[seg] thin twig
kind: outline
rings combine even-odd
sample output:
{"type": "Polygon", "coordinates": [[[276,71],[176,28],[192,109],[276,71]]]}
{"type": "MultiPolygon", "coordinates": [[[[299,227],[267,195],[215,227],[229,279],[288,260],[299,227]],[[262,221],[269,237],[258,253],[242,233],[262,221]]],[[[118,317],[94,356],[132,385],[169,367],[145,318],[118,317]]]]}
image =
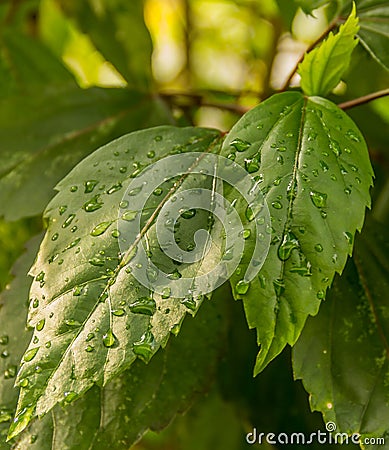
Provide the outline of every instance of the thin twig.
{"type": "Polygon", "coordinates": [[[389,95],[389,89],[386,89],[379,91],[351,100],[338,104],[338,107],[344,110],[348,109],[365,104],[376,99],[384,97],[389,95]]]}
{"type": "Polygon", "coordinates": [[[185,107],[189,106],[200,107],[210,107],[228,111],[232,112],[239,115],[243,115],[252,108],[246,107],[238,104],[230,103],[214,102],[206,100],[204,98],[201,94],[189,93],[158,93],[160,97],[177,106],[185,107]],[[188,106],[188,101],[191,103],[188,106]]]}

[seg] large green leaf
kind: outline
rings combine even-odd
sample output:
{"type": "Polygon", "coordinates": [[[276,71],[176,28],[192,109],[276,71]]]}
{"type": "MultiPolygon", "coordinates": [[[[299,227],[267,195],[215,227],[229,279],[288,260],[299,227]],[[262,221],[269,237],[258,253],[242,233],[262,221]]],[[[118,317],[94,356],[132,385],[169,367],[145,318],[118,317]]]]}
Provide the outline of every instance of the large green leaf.
{"type": "Polygon", "coordinates": [[[147,126],[159,125],[171,121],[170,115],[159,100],[137,92],[124,89],[93,89],[83,90],[71,86],[62,88],[48,87],[27,96],[18,96],[0,100],[0,132],[2,164],[0,170],[0,215],[4,215],[6,219],[12,220],[41,213],[48,202],[52,197],[55,184],[64,176],[83,158],[100,146],[127,132],[147,126]]]}
{"type": "MultiPolygon", "coordinates": [[[[167,290],[158,294],[148,285],[156,280],[155,269],[149,271],[149,263],[139,263],[140,248],[147,248],[148,257],[172,279],[194,279],[216,255],[220,260],[220,250],[213,241],[207,261],[180,264],[164,254],[156,237],[156,228],[152,221],[173,193],[192,187],[207,187],[213,191],[217,188],[209,178],[201,174],[166,181],[158,191],[147,192],[147,187],[136,179],[137,186],[126,191],[140,171],[158,159],[180,152],[211,151],[218,146],[219,132],[198,128],[157,127],[127,135],[100,149],[81,162],[57,187],[59,193],[50,203],[45,213],[48,229],[32,271],[35,280],[32,285],[29,324],[35,328],[34,336],[26,353],[18,377],[18,384],[23,387],[19,399],[17,415],[11,435],[15,435],[23,429],[34,414],[41,416],[59,402],[69,402],[87,391],[94,383],[104,384],[126,368],[139,356],[147,363],[161,345],[165,345],[171,332],[177,332],[186,312],[194,313],[201,303],[202,297],[192,297],[189,290],[185,292],[186,298],[174,298],[167,290]],[[134,203],[137,195],[149,198],[146,209],[136,210],[134,203]],[[128,230],[120,236],[120,226],[126,222],[135,231],[134,238],[129,237],[128,230]],[[135,277],[147,274],[147,281],[142,285],[135,277]],[[132,225],[138,215],[139,227],[132,225]]],[[[199,211],[180,218],[185,222],[181,229],[175,224],[176,236],[185,248],[193,242],[197,229],[209,229],[209,220],[207,211],[199,211]]]]}
{"type": "Polygon", "coordinates": [[[319,95],[326,96],[339,82],[343,74],[350,64],[351,54],[358,41],[355,36],[359,29],[358,24],[358,18],[356,18],[355,5],[345,24],[341,25],[338,33],[334,35],[331,31],[327,38],[316,48],[307,54],[299,65],[298,72],[301,77],[301,87],[305,94],[310,95],[319,95]]]}
{"type": "MultiPolygon", "coordinates": [[[[370,205],[369,188],[372,183],[372,171],[366,146],[360,133],[350,118],[342,111],[329,101],[318,97],[307,98],[298,93],[282,93],[274,96],[243,116],[228,135],[223,145],[223,152],[250,171],[260,185],[271,214],[272,227],[267,230],[273,236],[270,251],[258,277],[249,285],[244,283],[241,275],[235,274],[231,280],[235,297],[243,300],[249,326],[257,329],[257,340],[261,348],[256,362],[255,373],[263,369],[287,344],[293,345],[301,332],[307,316],[316,314],[335,273],[341,273],[352,248],[354,232],[362,227],[366,205],[370,205]]],[[[243,258],[243,267],[248,262],[243,258]]],[[[244,205],[237,207],[244,211],[244,205]]]]}
{"type": "Polygon", "coordinates": [[[88,35],[96,47],[107,60],[111,62],[131,86],[145,87],[151,82],[151,54],[152,50],[151,39],[144,22],[143,5],[143,0],[104,0],[97,3],[91,0],[80,1],[76,0],[56,0],[66,13],[75,19],[80,29],[88,35]]]}
{"type": "Polygon", "coordinates": [[[18,396],[18,391],[14,388],[14,384],[20,360],[31,338],[31,332],[25,331],[25,324],[27,312],[27,305],[28,293],[31,283],[31,279],[27,275],[28,270],[34,259],[41,237],[39,236],[29,242],[28,246],[28,250],[17,262],[12,271],[15,277],[8,287],[0,296],[0,322],[1,326],[0,333],[0,450],[9,449],[9,445],[5,443],[8,428],[15,410],[18,396]]]}
{"type": "Polygon", "coordinates": [[[59,449],[82,450],[127,449],[142,436],[147,429],[158,431],[167,425],[178,412],[184,412],[198,395],[208,388],[214,376],[219,358],[224,349],[226,317],[224,299],[221,295],[216,295],[212,301],[205,303],[195,320],[186,321],[178,338],[171,341],[163,352],[159,352],[147,367],[138,361],[129,369],[102,389],[95,386],[81,399],[65,408],[57,407],[42,419],[34,421],[29,429],[25,431],[17,441],[14,448],[21,449],[55,450],[59,449]]]}
{"type": "MultiPolygon", "coordinates": [[[[389,284],[389,251],[387,227],[373,223],[365,228],[361,236],[357,239],[353,259],[349,261],[342,277],[337,277],[326,301],[317,317],[308,320],[301,336],[294,349],[293,360],[295,377],[302,379],[306,389],[310,394],[311,408],[322,413],[326,422],[331,421],[336,424],[338,432],[362,434],[362,438],[373,436],[388,436],[389,428],[388,384],[389,368],[389,330],[388,323],[389,309],[387,299],[389,284]]],[[[379,448],[387,448],[387,444],[379,448]]],[[[378,448],[367,446],[363,448],[378,448]]]]}

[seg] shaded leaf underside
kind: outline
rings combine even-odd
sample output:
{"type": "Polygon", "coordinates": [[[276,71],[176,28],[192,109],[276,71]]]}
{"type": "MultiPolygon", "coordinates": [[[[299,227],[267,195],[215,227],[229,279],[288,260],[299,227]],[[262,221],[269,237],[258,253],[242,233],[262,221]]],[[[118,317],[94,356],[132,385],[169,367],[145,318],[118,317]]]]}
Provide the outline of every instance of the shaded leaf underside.
{"type": "Polygon", "coordinates": [[[337,277],[326,301],[317,317],[309,319],[293,352],[294,378],[301,379],[310,396],[311,409],[322,412],[325,420],[336,422],[338,432],[360,433],[362,437],[375,436],[387,436],[389,419],[389,399],[387,390],[389,373],[389,339],[387,294],[389,270],[387,228],[377,223],[372,222],[365,227],[362,235],[358,236],[353,257],[348,263],[341,278],[337,277]]]}

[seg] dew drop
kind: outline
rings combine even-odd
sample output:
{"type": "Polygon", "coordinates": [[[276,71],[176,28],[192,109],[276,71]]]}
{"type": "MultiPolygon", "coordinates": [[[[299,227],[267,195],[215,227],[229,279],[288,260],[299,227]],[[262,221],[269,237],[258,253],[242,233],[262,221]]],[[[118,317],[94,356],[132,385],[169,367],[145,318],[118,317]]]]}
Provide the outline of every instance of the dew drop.
{"type": "Polygon", "coordinates": [[[9,336],[7,335],[2,335],[0,338],[0,345],[7,345],[9,342],[9,336]]]}
{"type": "Polygon", "coordinates": [[[346,133],[346,137],[355,142],[360,142],[360,139],[358,135],[351,129],[349,129],[346,133]]]}
{"type": "Polygon", "coordinates": [[[189,209],[187,210],[186,210],[181,213],[181,217],[185,219],[189,219],[193,218],[196,214],[196,209],[189,209]]]}
{"type": "Polygon", "coordinates": [[[316,295],[319,300],[321,300],[325,299],[325,292],[323,290],[319,290],[316,295]]]}
{"type": "Polygon", "coordinates": [[[112,186],[106,191],[108,195],[110,195],[118,191],[122,188],[122,184],[119,182],[117,183],[112,186]]]}
{"type": "Polygon", "coordinates": [[[329,146],[335,155],[338,157],[341,155],[341,148],[339,144],[336,140],[330,139],[329,144],[329,146]]]}
{"type": "Polygon", "coordinates": [[[241,233],[242,236],[244,240],[247,240],[251,235],[251,230],[249,229],[244,229],[241,233]]]}
{"type": "Polygon", "coordinates": [[[97,267],[104,266],[105,262],[104,259],[102,259],[98,257],[95,257],[88,260],[89,264],[90,264],[97,267]]]}
{"type": "Polygon", "coordinates": [[[176,280],[181,278],[182,276],[180,272],[176,269],[168,275],[168,278],[172,280],[176,280]]]}
{"type": "Polygon", "coordinates": [[[41,319],[37,324],[36,326],[36,330],[38,331],[42,331],[45,325],[45,319],[41,319]]]}
{"type": "Polygon", "coordinates": [[[65,404],[66,403],[68,404],[75,400],[78,396],[75,391],[68,391],[64,393],[65,404]]]}
{"type": "Polygon", "coordinates": [[[282,209],[282,204],[278,201],[273,201],[272,203],[272,207],[276,209],[282,209]]]}
{"type": "Polygon", "coordinates": [[[235,286],[236,292],[241,295],[245,295],[248,291],[250,286],[250,283],[243,280],[240,280],[235,286]]]}
{"type": "Polygon", "coordinates": [[[310,193],[310,197],[313,204],[318,208],[322,208],[326,207],[327,198],[327,194],[316,191],[311,191],[310,193]]]}
{"type": "Polygon", "coordinates": [[[136,217],[138,213],[137,211],[126,211],[122,216],[121,218],[126,221],[131,221],[135,220],[136,217]]]}
{"type": "Polygon", "coordinates": [[[78,238],[73,241],[67,246],[63,249],[63,253],[64,252],[76,246],[81,240],[81,238],[78,238]]]}
{"type": "Polygon", "coordinates": [[[329,167],[325,161],[321,160],[320,159],[319,163],[323,172],[327,172],[329,169],[329,167]]]}
{"type": "Polygon", "coordinates": [[[114,229],[111,233],[111,236],[114,238],[119,238],[120,234],[121,234],[119,230],[118,229],[114,229]]]}
{"type": "Polygon", "coordinates": [[[136,355],[146,363],[149,362],[155,350],[156,346],[155,340],[152,333],[149,329],[141,338],[139,341],[134,343],[132,348],[135,355],[136,355]]]}
{"type": "Polygon", "coordinates": [[[85,349],[86,352],[90,353],[94,351],[94,346],[90,345],[88,345],[85,349]]]}
{"type": "Polygon", "coordinates": [[[52,236],[51,240],[54,241],[56,241],[58,239],[59,235],[60,234],[56,233],[52,236]]]}
{"type": "Polygon", "coordinates": [[[320,244],[316,244],[314,247],[317,252],[321,253],[323,250],[323,246],[320,244]]]}
{"type": "Polygon", "coordinates": [[[84,182],[84,193],[91,193],[94,189],[98,183],[98,181],[96,180],[88,180],[84,182]]]}
{"type": "Polygon", "coordinates": [[[258,157],[256,157],[254,158],[245,160],[245,167],[248,173],[253,173],[258,171],[260,167],[260,162],[258,157]]]}
{"type": "Polygon", "coordinates": [[[80,325],[82,324],[78,321],[74,319],[67,319],[64,321],[67,326],[76,327],[82,326],[80,325]]]}
{"type": "Polygon", "coordinates": [[[141,186],[139,186],[130,190],[128,193],[129,196],[134,196],[138,195],[142,190],[143,188],[142,184],[141,186]]]}
{"type": "Polygon", "coordinates": [[[156,309],[156,305],[155,300],[149,297],[141,297],[136,301],[130,304],[129,308],[132,313],[138,314],[142,314],[146,315],[151,316],[155,313],[156,309]]]}
{"type": "Polygon", "coordinates": [[[29,381],[28,378],[22,378],[18,383],[19,386],[23,388],[25,388],[29,385],[29,381]]]}
{"type": "Polygon", "coordinates": [[[242,152],[248,149],[251,145],[250,143],[239,138],[235,138],[230,144],[230,146],[234,147],[238,152],[242,152]]]}
{"type": "Polygon", "coordinates": [[[281,261],[285,261],[290,258],[291,255],[293,250],[299,248],[299,243],[295,235],[291,232],[288,232],[284,234],[281,244],[278,249],[278,256],[281,261]]]}
{"type": "Polygon", "coordinates": [[[60,206],[59,209],[59,214],[62,215],[66,212],[67,208],[67,205],[62,205],[64,206],[60,206]]]}
{"type": "Polygon", "coordinates": [[[163,189],[161,188],[156,188],[153,192],[153,193],[155,196],[159,196],[163,193],[163,189]]]}
{"type": "Polygon", "coordinates": [[[278,155],[277,158],[277,162],[282,165],[284,164],[284,157],[283,159],[282,155],[278,155]]]}
{"type": "Polygon", "coordinates": [[[197,307],[196,301],[194,300],[193,296],[186,296],[181,302],[185,307],[192,311],[195,311],[197,307]]]}
{"type": "Polygon", "coordinates": [[[353,237],[352,233],[348,232],[344,232],[343,234],[345,237],[348,243],[351,245],[353,244],[353,237]]]}
{"type": "Polygon", "coordinates": [[[147,153],[147,157],[150,159],[154,158],[155,156],[155,151],[150,151],[147,153]]]}
{"type": "Polygon", "coordinates": [[[75,214],[70,214],[67,218],[62,225],[62,228],[66,228],[71,224],[75,217],[75,214]]]}
{"type": "Polygon", "coordinates": [[[163,288],[161,295],[162,299],[166,299],[170,298],[171,294],[171,289],[168,287],[164,287],[166,288],[163,288]]]}
{"type": "Polygon", "coordinates": [[[125,311],[123,308],[119,308],[111,311],[114,316],[121,317],[125,315],[125,311]]]}
{"type": "Polygon", "coordinates": [[[93,333],[88,333],[87,337],[86,338],[86,342],[88,342],[95,338],[95,334],[93,333]]]}
{"type": "Polygon", "coordinates": [[[99,200],[100,194],[98,194],[84,204],[82,208],[87,212],[93,212],[99,209],[103,206],[103,202],[102,202],[99,200]]]}
{"type": "Polygon", "coordinates": [[[103,336],[103,343],[105,347],[109,348],[113,347],[116,341],[116,339],[111,329],[109,329],[103,336]]]}
{"type": "Polygon", "coordinates": [[[111,221],[105,221],[95,226],[90,233],[91,236],[96,237],[102,235],[109,227],[112,223],[111,221]]]}
{"type": "Polygon", "coordinates": [[[26,362],[32,361],[35,357],[40,347],[36,347],[29,350],[24,354],[23,359],[26,362]]]}
{"type": "Polygon", "coordinates": [[[253,221],[262,210],[263,208],[263,204],[261,203],[252,203],[248,205],[245,211],[245,215],[248,221],[253,221]]]}

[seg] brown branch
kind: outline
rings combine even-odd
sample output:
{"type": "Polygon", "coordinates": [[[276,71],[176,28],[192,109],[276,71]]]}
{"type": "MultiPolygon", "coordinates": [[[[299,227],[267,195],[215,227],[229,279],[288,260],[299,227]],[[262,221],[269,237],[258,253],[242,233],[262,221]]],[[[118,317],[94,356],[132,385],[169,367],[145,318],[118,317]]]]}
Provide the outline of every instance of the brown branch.
{"type": "Polygon", "coordinates": [[[325,31],[311,44],[309,46],[305,52],[301,55],[294,68],[290,74],[282,87],[281,86],[280,92],[283,92],[287,90],[290,84],[292,79],[296,73],[298,69],[299,64],[302,62],[306,54],[312,50],[327,36],[329,32],[333,30],[337,24],[337,20],[333,20],[329,25],[325,31]]]}
{"type": "Polygon", "coordinates": [[[233,103],[229,103],[215,102],[205,100],[201,94],[189,93],[159,93],[158,95],[169,103],[179,107],[186,107],[190,106],[199,107],[208,107],[220,109],[232,112],[239,115],[243,115],[252,108],[247,107],[233,103]]]}
{"type": "Polygon", "coordinates": [[[384,97],[389,95],[389,89],[386,89],[379,91],[351,100],[336,105],[340,108],[344,110],[348,109],[365,104],[376,99],[384,97]]]}

